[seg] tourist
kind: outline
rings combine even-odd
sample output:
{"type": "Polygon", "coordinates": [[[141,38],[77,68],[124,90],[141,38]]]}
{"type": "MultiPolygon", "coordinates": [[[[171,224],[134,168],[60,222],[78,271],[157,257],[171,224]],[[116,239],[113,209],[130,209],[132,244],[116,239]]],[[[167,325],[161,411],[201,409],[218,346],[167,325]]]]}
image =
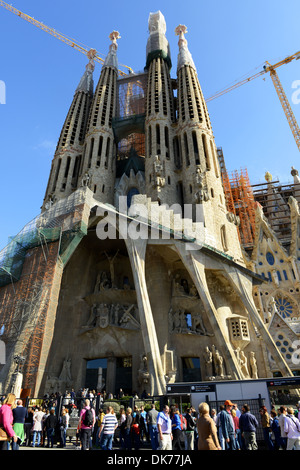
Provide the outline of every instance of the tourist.
{"type": "Polygon", "coordinates": [[[181,429],[181,419],[179,414],[179,410],[174,406],[172,406],[171,409],[170,416],[172,423],[172,435],[173,433],[172,448],[174,450],[182,450],[181,439],[182,430],[181,429]]]}
{"type": "Polygon", "coordinates": [[[225,408],[224,405],[220,405],[220,410],[218,414],[217,413],[216,422],[217,430],[219,443],[220,443],[222,450],[225,450],[225,440],[223,436],[221,423],[220,422],[220,418],[221,410],[222,412],[225,408]]]}
{"type": "Polygon", "coordinates": [[[126,413],[123,407],[120,409],[119,428],[120,449],[125,449],[125,437],[126,419],[126,413]]]}
{"type": "Polygon", "coordinates": [[[158,413],[157,422],[158,430],[159,446],[159,450],[172,450],[172,437],[173,439],[172,430],[172,423],[169,414],[169,406],[165,405],[162,411],[158,413]]]}
{"type": "Polygon", "coordinates": [[[156,410],[155,403],[152,403],[151,408],[148,412],[147,415],[147,423],[150,436],[150,438],[152,450],[157,450],[159,445],[158,440],[158,434],[157,421],[158,411],[156,410]]]}
{"type": "Polygon", "coordinates": [[[92,432],[95,422],[95,413],[94,409],[90,407],[90,400],[85,398],[84,402],[84,406],[80,412],[79,423],[80,437],[82,446],[81,447],[82,451],[90,450],[91,446],[91,442],[92,432]]]}
{"type": "Polygon", "coordinates": [[[133,423],[132,410],[129,406],[126,411],[125,431],[125,450],[131,450],[132,448],[131,428],[133,423]]]}
{"type": "Polygon", "coordinates": [[[33,420],[33,432],[32,447],[35,447],[36,441],[37,439],[37,447],[40,447],[41,443],[42,428],[42,424],[43,418],[45,413],[43,411],[42,406],[38,407],[34,413],[33,420]]]}
{"type": "Polygon", "coordinates": [[[204,402],[199,404],[199,416],[197,421],[198,439],[198,450],[222,450],[218,438],[217,433],[217,429],[214,420],[210,417],[209,412],[209,405],[204,402]]]}
{"type": "Polygon", "coordinates": [[[215,409],[212,409],[210,413],[210,415],[214,421],[216,425],[217,423],[217,414],[215,409]]]}
{"type": "Polygon", "coordinates": [[[16,396],[10,392],[4,400],[0,409],[0,434],[3,434],[6,440],[0,440],[0,450],[8,450],[9,446],[8,442],[11,438],[15,444],[18,442],[18,438],[13,428],[13,410],[15,406],[16,396]]]}
{"type": "Polygon", "coordinates": [[[25,420],[28,415],[27,408],[23,407],[23,403],[21,399],[17,400],[17,406],[12,410],[13,414],[13,428],[15,432],[15,433],[19,438],[18,442],[12,441],[12,450],[19,450],[19,446],[24,442],[25,436],[25,432],[24,428],[25,420]]]}
{"type": "Polygon", "coordinates": [[[270,415],[272,420],[271,427],[274,438],[274,443],[273,441],[274,446],[274,450],[280,450],[280,448],[284,449],[282,440],[281,435],[281,430],[280,428],[278,416],[276,411],[272,409],[270,415]]]}
{"type": "Polygon", "coordinates": [[[115,431],[118,426],[118,422],[113,409],[111,406],[109,406],[101,424],[99,432],[100,444],[102,450],[112,450],[113,443],[113,439],[115,431]]]}
{"type": "Polygon", "coordinates": [[[49,409],[45,409],[42,423],[42,432],[41,443],[44,448],[46,445],[47,430],[46,427],[46,420],[50,413],[49,409]]]}
{"type": "Polygon", "coordinates": [[[287,435],[287,445],[286,450],[300,450],[300,423],[298,419],[294,415],[294,411],[292,407],[287,407],[287,415],[285,416],[284,423],[284,430],[287,435]]]}
{"type": "Polygon", "coordinates": [[[192,415],[192,411],[191,408],[187,408],[185,415],[187,426],[185,433],[185,449],[188,450],[194,450],[194,432],[196,425],[196,421],[192,415]]]}
{"type": "Polygon", "coordinates": [[[240,433],[239,423],[239,419],[236,413],[236,409],[232,408],[231,413],[234,422],[235,430],[236,447],[238,450],[242,448],[241,444],[240,433]]]}
{"type": "Polygon", "coordinates": [[[241,412],[238,407],[238,404],[235,404],[232,406],[232,410],[235,410],[236,414],[236,415],[239,419],[241,415],[241,412]]]}
{"type": "Polygon", "coordinates": [[[261,416],[261,422],[263,430],[264,439],[267,446],[269,450],[274,450],[274,446],[273,442],[271,438],[271,433],[272,433],[270,417],[269,413],[267,412],[267,408],[264,406],[262,406],[259,411],[259,412],[261,416]]]}
{"type": "Polygon", "coordinates": [[[282,447],[285,451],[286,450],[287,444],[287,436],[284,430],[284,423],[285,417],[287,414],[287,408],[284,406],[280,406],[279,410],[278,411],[279,414],[278,421],[281,433],[281,437],[282,447]]]}
{"type": "Polygon", "coordinates": [[[241,433],[244,443],[245,450],[257,450],[258,448],[256,437],[256,431],[258,426],[258,422],[255,416],[250,413],[250,409],[248,404],[244,404],[242,408],[242,413],[239,419],[239,425],[241,433]]]}
{"type": "Polygon", "coordinates": [[[33,407],[29,407],[27,411],[27,416],[25,419],[24,427],[25,435],[25,445],[28,446],[31,444],[32,435],[31,433],[33,426],[33,420],[34,412],[32,408],[33,407]]]}
{"type": "Polygon", "coordinates": [[[135,450],[138,450],[140,447],[140,423],[141,419],[140,418],[140,414],[139,410],[137,406],[134,406],[134,410],[132,414],[133,419],[132,428],[132,433],[135,450]]]}
{"type": "Polygon", "coordinates": [[[97,448],[100,447],[100,441],[98,435],[102,420],[105,415],[102,408],[100,408],[98,412],[98,414],[95,420],[95,424],[93,430],[92,442],[97,448]]]}
{"type": "Polygon", "coordinates": [[[57,425],[58,421],[57,417],[55,414],[55,408],[51,408],[48,416],[45,421],[45,425],[47,434],[47,445],[48,449],[49,447],[53,448],[54,444],[54,439],[57,425]]]}
{"type": "Polygon", "coordinates": [[[220,416],[220,423],[225,441],[225,450],[237,450],[236,442],[235,427],[232,415],[231,416],[231,411],[233,404],[230,400],[226,400],[224,404],[224,410],[221,411],[220,416]]]}
{"type": "Polygon", "coordinates": [[[142,443],[144,439],[145,436],[147,442],[149,442],[149,435],[147,425],[147,414],[145,410],[143,404],[140,409],[140,438],[142,443]]]}
{"type": "Polygon", "coordinates": [[[61,416],[59,420],[59,439],[60,443],[58,447],[60,447],[62,448],[66,446],[66,438],[67,422],[66,409],[63,409],[62,412],[61,416]]]}

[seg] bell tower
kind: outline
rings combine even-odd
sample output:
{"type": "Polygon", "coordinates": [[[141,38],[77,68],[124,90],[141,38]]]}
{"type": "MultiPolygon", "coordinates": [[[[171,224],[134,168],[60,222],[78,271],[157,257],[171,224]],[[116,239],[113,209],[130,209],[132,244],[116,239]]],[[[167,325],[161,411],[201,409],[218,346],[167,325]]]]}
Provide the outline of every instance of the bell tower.
{"type": "Polygon", "coordinates": [[[83,154],[85,136],[89,112],[93,96],[93,89],[94,85],[93,78],[93,72],[95,67],[94,60],[96,51],[93,49],[88,52],[89,62],[76,90],[59,138],[52,163],[51,169],[42,209],[43,210],[47,209],[55,202],[70,195],[78,186],[83,154]]]}
{"type": "Polygon", "coordinates": [[[116,113],[117,99],[117,80],[118,76],[117,43],[117,39],[120,37],[118,31],[113,31],[109,37],[112,42],[110,46],[108,54],[103,65],[92,103],[90,113],[86,136],[84,152],[83,174],[85,179],[85,184],[89,186],[94,193],[96,199],[102,202],[112,204],[113,202],[116,162],[116,151],[112,124],[112,120],[116,113]]]}
{"type": "Polygon", "coordinates": [[[146,119],[145,123],[146,145],[145,177],[147,195],[154,201],[159,201],[160,203],[173,204],[179,201],[178,197],[176,167],[175,168],[173,145],[175,118],[175,112],[174,99],[171,79],[170,75],[171,61],[169,44],[165,36],[166,30],[166,24],[163,16],[159,10],[158,12],[149,14],[149,36],[146,51],[146,68],[148,71],[148,79],[146,105],[146,119]]]}
{"type": "Polygon", "coordinates": [[[230,242],[239,244],[237,230],[232,217],[228,217],[225,201],[220,169],[214,137],[208,111],[199,81],[196,68],[189,50],[185,36],[187,29],[185,25],[179,25],[175,30],[175,34],[179,36],[178,45],[179,49],[177,65],[178,101],[177,114],[177,136],[181,154],[181,173],[183,188],[183,203],[195,205],[193,216],[199,222],[203,222],[208,235],[215,247],[225,252],[230,251],[230,242]]]}

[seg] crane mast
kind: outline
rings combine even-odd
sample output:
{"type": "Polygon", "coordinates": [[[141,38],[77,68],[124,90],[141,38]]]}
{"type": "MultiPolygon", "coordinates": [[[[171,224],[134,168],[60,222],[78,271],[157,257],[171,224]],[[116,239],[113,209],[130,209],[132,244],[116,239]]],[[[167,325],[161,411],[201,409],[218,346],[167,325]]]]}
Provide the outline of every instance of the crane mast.
{"type": "Polygon", "coordinates": [[[300,130],[297,122],[293,112],[286,95],[278,76],[276,70],[269,66],[270,74],[271,78],[278,96],[289,125],[292,132],[298,148],[300,152],[300,130]]]}

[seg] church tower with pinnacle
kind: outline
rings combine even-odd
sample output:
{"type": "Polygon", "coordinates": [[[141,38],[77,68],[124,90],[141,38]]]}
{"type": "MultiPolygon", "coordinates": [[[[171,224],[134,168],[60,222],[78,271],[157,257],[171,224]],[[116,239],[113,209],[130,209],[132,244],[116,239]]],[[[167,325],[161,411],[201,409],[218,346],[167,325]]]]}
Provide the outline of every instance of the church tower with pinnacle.
{"type": "Polygon", "coordinates": [[[172,86],[172,81],[170,76],[171,60],[169,44],[165,36],[166,30],[165,20],[160,11],[149,16],[149,36],[146,51],[146,69],[148,72],[148,80],[146,102],[146,119],[145,123],[146,145],[147,153],[145,161],[145,174],[147,195],[154,201],[167,204],[181,203],[180,194],[177,183],[176,164],[173,142],[174,140],[174,130],[176,118],[174,97],[172,86]]]}
{"type": "Polygon", "coordinates": [[[68,113],[61,131],[60,137],[55,151],[45,196],[43,203],[42,210],[49,209],[51,205],[61,199],[68,197],[78,186],[80,173],[83,160],[83,155],[87,124],[93,93],[94,84],[93,82],[94,60],[95,50],[90,50],[88,53],[89,62],[76,90],[68,113]]]}
{"type": "Polygon", "coordinates": [[[180,158],[180,172],[184,204],[191,204],[198,208],[193,210],[193,217],[202,222],[210,238],[219,249],[226,252],[230,249],[229,238],[233,244],[238,243],[237,232],[235,225],[237,222],[232,215],[227,213],[224,193],[216,147],[208,110],[199,81],[196,68],[187,44],[185,36],[187,29],[185,25],[178,25],[174,33],[180,37],[178,42],[179,50],[177,64],[177,83],[178,87],[177,108],[177,121],[176,144],[179,148],[180,158]]]}
{"type": "Polygon", "coordinates": [[[82,170],[82,174],[84,178],[83,183],[89,186],[98,201],[113,204],[114,186],[116,171],[116,149],[112,124],[113,116],[115,118],[117,102],[117,80],[118,76],[117,43],[117,39],[120,37],[118,31],[113,31],[109,37],[112,42],[110,46],[109,51],[102,68],[100,76],[94,95],[90,111],[86,135],[84,151],[84,158],[82,170]]]}

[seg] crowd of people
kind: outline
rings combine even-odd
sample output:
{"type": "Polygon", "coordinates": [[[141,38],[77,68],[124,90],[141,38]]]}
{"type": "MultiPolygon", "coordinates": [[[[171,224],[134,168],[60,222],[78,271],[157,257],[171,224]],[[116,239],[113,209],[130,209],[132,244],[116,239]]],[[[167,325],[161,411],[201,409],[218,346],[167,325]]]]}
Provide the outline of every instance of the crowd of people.
{"type": "Polygon", "coordinates": [[[62,406],[58,409],[58,396],[44,396],[43,405],[25,407],[22,401],[9,393],[0,404],[0,450],[19,450],[21,446],[42,447],[66,447],[67,436],[70,420],[70,411],[77,422],[75,447],[82,450],[101,449],[138,450],[145,444],[155,451],[164,450],[258,450],[257,430],[261,426],[264,442],[263,448],[271,450],[300,450],[300,422],[298,418],[298,409],[281,405],[276,411],[274,405],[269,413],[265,405],[259,409],[260,419],[251,413],[250,407],[245,403],[239,411],[238,405],[226,400],[219,410],[211,409],[206,402],[200,403],[197,411],[192,407],[187,407],[182,415],[176,405],[164,405],[160,412],[152,402],[150,409],[145,410],[144,406],[121,407],[116,414],[112,402],[96,414],[94,403],[95,396],[86,393],[81,397],[71,396],[63,397],[62,406]],[[76,413],[71,412],[76,408],[76,413]]]}
{"type": "Polygon", "coordinates": [[[49,447],[53,448],[54,444],[62,448],[66,447],[66,434],[69,423],[69,410],[64,406],[58,416],[55,406],[46,407],[44,406],[29,406],[28,408],[24,406],[23,400],[17,399],[14,394],[10,393],[2,400],[0,407],[0,450],[19,450],[21,446],[42,447],[49,447]]]}
{"type": "Polygon", "coordinates": [[[215,424],[215,428],[216,432],[214,442],[221,450],[258,450],[257,433],[260,423],[263,431],[264,448],[271,450],[300,450],[300,422],[298,418],[298,409],[291,407],[281,406],[276,410],[274,405],[269,414],[265,405],[259,409],[260,419],[251,413],[250,407],[245,403],[240,411],[238,405],[226,400],[223,406],[221,406],[218,414],[212,409],[212,419],[215,424]]]}

